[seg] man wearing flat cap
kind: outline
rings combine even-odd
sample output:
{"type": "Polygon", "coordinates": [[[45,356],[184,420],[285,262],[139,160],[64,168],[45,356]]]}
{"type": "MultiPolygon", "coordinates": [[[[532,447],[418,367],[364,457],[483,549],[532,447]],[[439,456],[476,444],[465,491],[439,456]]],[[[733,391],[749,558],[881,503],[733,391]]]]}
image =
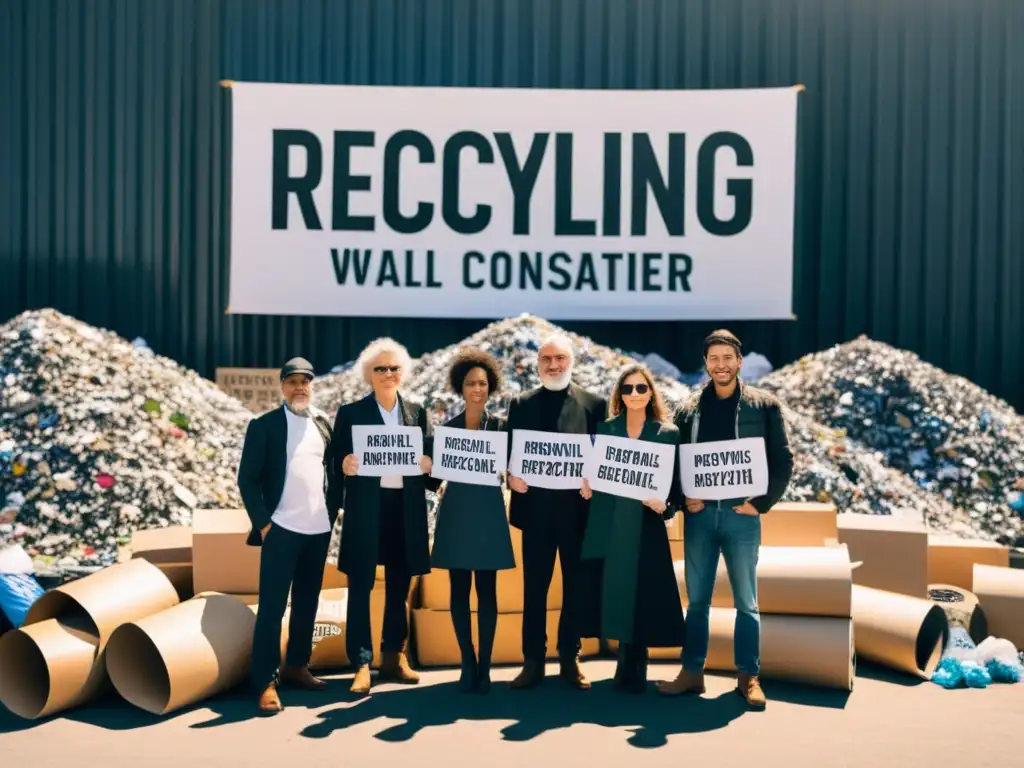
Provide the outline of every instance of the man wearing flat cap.
{"type": "Polygon", "coordinates": [[[280,683],[308,690],[321,690],[326,684],[309,673],[313,630],[328,548],[336,516],[328,512],[327,501],[330,473],[326,471],[329,458],[332,426],[324,414],[310,406],[314,369],[306,359],[295,358],[287,362],[280,372],[283,405],[252,420],[247,430],[238,472],[238,487],[252,525],[247,544],[261,547],[258,610],[254,633],[250,683],[259,694],[259,710],[267,714],[283,709],[277,690],[280,683]],[[285,665],[281,667],[281,629],[290,591],[292,597],[285,665]]]}

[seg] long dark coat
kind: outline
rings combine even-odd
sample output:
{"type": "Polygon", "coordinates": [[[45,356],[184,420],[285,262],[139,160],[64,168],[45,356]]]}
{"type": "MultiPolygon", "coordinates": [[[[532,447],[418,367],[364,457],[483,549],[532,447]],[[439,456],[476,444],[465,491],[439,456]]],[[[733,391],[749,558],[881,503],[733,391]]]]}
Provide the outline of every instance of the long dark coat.
{"type": "MultiPolygon", "coordinates": [[[[380,492],[380,477],[345,476],[341,469],[344,457],[353,452],[352,425],[384,425],[375,397],[373,393],[358,401],[340,407],[336,416],[331,444],[331,466],[336,480],[330,487],[334,491],[327,507],[336,515],[338,508],[344,509],[337,569],[348,576],[352,583],[373,584],[378,563],[380,492]]],[[[407,562],[411,575],[422,575],[430,572],[425,475],[403,477],[404,526],[407,562]]],[[[399,395],[398,399],[403,425],[419,426],[424,432],[424,455],[431,455],[430,434],[426,411],[421,405],[409,402],[399,395]]]]}
{"type": "MultiPolygon", "coordinates": [[[[589,517],[581,557],[593,568],[596,564],[596,584],[588,584],[584,624],[586,637],[597,637],[649,647],[681,647],[684,641],[685,624],[665,523],[675,515],[675,494],[669,494],[664,515],[659,515],[638,501],[594,491],[590,503],[589,517]]],[[[678,455],[679,431],[674,425],[658,423],[648,419],[638,439],[669,444],[674,450],[672,484],[678,484],[678,455]]],[[[628,438],[624,413],[598,426],[598,433],[628,438]]]]}

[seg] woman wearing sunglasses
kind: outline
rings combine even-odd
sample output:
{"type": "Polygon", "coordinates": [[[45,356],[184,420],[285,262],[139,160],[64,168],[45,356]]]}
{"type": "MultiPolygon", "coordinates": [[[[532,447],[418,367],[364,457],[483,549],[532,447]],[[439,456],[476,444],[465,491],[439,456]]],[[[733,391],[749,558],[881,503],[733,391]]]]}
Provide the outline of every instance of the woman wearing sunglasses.
{"type": "MultiPolygon", "coordinates": [[[[685,625],[665,523],[675,514],[675,493],[670,492],[668,503],[654,497],[643,502],[591,490],[585,479],[580,493],[590,501],[588,523],[581,556],[598,564],[586,617],[587,635],[612,639],[619,642],[618,662],[614,680],[618,689],[640,694],[646,690],[648,647],[682,647],[685,625]]],[[[679,434],[647,368],[632,364],[620,373],[609,400],[609,419],[598,425],[597,434],[673,445],[674,462],[672,489],[678,484],[678,454],[679,434]]]]}
{"type": "Polygon", "coordinates": [[[385,568],[385,604],[379,680],[416,684],[420,678],[409,666],[405,652],[408,635],[407,602],[412,577],[430,572],[425,477],[431,470],[428,419],[423,406],[405,399],[398,390],[412,363],[406,348],[388,337],[371,342],[361,354],[355,366],[373,391],[362,399],[342,406],[338,411],[333,432],[331,467],[335,473],[334,494],[328,502],[329,510],[343,509],[341,537],[337,568],[348,576],[346,644],[348,656],[355,670],[351,691],[362,695],[370,692],[371,682],[370,665],[374,656],[371,637],[370,598],[375,582],[377,564],[385,568]],[[424,436],[424,456],[419,460],[423,475],[374,477],[358,475],[359,459],[353,452],[352,427],[358,425],[420,427],[424,436]]]}

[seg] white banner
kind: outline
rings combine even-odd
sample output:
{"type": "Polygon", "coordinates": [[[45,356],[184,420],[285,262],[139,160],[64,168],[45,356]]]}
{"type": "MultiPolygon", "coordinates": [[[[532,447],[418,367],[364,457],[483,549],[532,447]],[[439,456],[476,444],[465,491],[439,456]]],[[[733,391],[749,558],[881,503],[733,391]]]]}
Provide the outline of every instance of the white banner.
{"type": "Polygon", "coordinates": [[[421,427],[378,425],[352,425],[353,452],[359,459],[357,475],[375,477],[390,475],[412,476],[423,474],[419,462],[423,454],[423,437],[421,427]]]}
{"type": "Polygon", "coordinates": [[[585,434],[571,434],[515,429],[512,434],[513,438],[508,474],[524,479],[528,486],[559,490],[581,488],[588,458],[593,448],[590,436],[585,434]]]}
{"type": "Polygon", "coordinates": [[[598,434],[587,465],[586,476],[591,489],[613,495],[643,501],[654,498],[664,501],[668,498],[672,480],[675,449],[672,445],[598,434]]]}
{"type": "Polygon", "coordinates": [[[680,478],[684,495],[689,498],[705,500],[716,500],[759,497],[767,491],[768,473],[765,445],[763,438],[745,438],[733,440],[680,445],[680,478]]]}
{"type": "Polygon", "coordinates": [[[439,426],[434,429],[434,438],[431,476],[437,479],[474,484],[496,486],[500,485],[501,475],[506,469],[508,450],[508,434],[504,432],[471,430],[439,426]]]}
{"type": "Polygon", "coordinates": [[[495,318],[531,313],[551,319],[698,320],[791,319],[798,88],[642,91],[316,85],[235,83],[232,88],[232,183],[229,311],[238,314],[495,318]]]}

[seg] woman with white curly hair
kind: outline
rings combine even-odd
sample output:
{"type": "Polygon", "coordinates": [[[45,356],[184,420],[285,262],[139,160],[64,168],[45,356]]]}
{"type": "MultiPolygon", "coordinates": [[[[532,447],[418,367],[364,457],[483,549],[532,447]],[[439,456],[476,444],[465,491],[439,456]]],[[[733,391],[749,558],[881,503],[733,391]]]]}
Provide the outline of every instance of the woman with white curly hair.
{"type": "Polygon", "coordinates": [[[373,656],[370,623],[370,595],[375,582],[377,564],[385,567],[385,608],[379,680],[417,684],[419,677],[409,666],[405,652],[408,636],[407,601],[412,577],[430,572],[425,476],[431,472],[427,414],[421,404],[410,402],[399,393],[401,384],[412,363],[406,348],[391,338],[380,338],[367,345],[355,365],[373,391],[361,400],[340,406],[334,424],[331,467],[336,481],[328,509],[344,511],[337,568],[348,576],[346,644],[350,662],[356,670],[351,690],[365,695],[371,688],[370,666],[373,656]],[[424,475],[384,477],[357,476],[359,461],[353,450],[352,427],[356,425],[420,426],[424,434],[424,455],[419,462],[424,475]]]}

